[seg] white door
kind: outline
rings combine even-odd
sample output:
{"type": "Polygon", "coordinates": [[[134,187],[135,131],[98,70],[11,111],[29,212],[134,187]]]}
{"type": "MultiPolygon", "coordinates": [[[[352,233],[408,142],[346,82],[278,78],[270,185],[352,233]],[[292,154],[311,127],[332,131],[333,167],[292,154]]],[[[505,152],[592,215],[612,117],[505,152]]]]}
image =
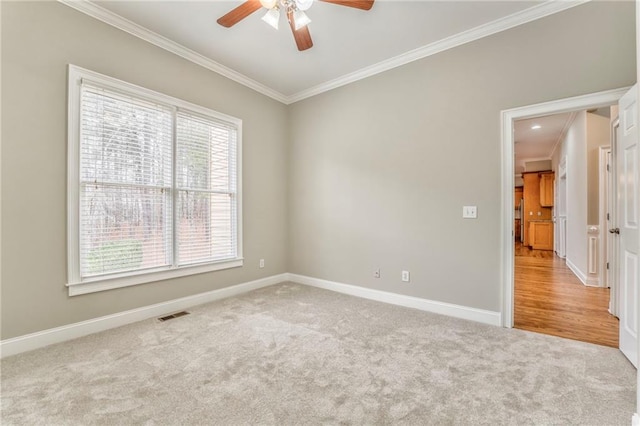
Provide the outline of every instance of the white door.
{"type": "Polygon", "coordinates": [[[639,226],[638,197],[640,193],[638,154],[638,126],[637,87],[634,87],[619,100],[619,128],[617,152],[617,190],[618,194],[617,211],[619,229],[613,230],[619,232],[618,270],[619,288],[620,349],[637,369],[638,363],[638,280],[640,256],[638,252],[639,248],[639,226]]]}

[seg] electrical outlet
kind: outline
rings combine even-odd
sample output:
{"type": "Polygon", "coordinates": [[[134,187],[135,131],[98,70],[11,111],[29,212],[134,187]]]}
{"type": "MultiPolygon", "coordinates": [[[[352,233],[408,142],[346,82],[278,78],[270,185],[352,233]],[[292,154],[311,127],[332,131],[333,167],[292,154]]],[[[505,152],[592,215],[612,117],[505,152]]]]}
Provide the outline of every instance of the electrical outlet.
{"type": "Polygon", "coordinates": [[[259,263],[259,267],[262,268],[264,268],[265,264],[265,263],[264,259],[260,259],[259,263]]]}
{"type": "Polygon", "coordinates": [[[376,278],[380,278],[381,277],[380,270],[379,268],[375,270],[373,275],[375,279],[376,278]]]}
{"type": "Polygon", "coordinates": [[[409,282],[410,280],[410,275],[409,271],[402,271],[401,278],[403,282],[409,282]]]}

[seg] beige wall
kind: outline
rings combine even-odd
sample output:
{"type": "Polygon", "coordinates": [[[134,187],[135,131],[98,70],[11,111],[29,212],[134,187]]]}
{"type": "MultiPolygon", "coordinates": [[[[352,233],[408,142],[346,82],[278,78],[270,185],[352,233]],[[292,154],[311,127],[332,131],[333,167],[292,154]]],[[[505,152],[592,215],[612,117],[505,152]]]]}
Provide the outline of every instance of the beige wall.
{"type": "Polygon", "coordinates": [[[500,299],[499,233],[500,229],[500,110],[627,85],[635,81],[633,3],[589,3],[363,80],[287,107],[136,38],[57,3],[1,2],[2,62],[2,339],[210,290],[287,271],[374,288],[497,311],[500,299]],[[244,241],[245,267],[70,298],[64,286],[66,274],[66,64],[75,64],[244,119],[244,241]],[[478,220],[461,220],[462,205],[478,205],[478,220]],[[412,283],[400,284],[400,269],[411,270],[412,283]],[[372,271],[379,266],[383,278],[373,280],[372,271]],[[264,270],[256,266],[261,256],[268,262],[264,270]]]}
{"type": "Polygon", "coordinates": [[[501,310],[500,223],[500,110],[630,85],[636,81],[634,3],[591,2],[552,16],[461,46],[295,104],[291,107],[291,129],[289,197],[291,214],[290,251],[292,272],[330,280],[495,311],[501,310]],[[478,205],[478,220],[466,220],[461,217],[462,205],[478,205]],[[411,284],[399,281],[402,268],[412,272],[411,284]],[[373,270],[380,267],[383,278],[373,279],[373,270]]]}
{"type": "Polygon", "coordinates": [[[525,171],[527,172],[544,171],[551,170],[551,164],[552,166],[551,160],[540,160],[538,161],[525,161],[525,171]]]}
{"type": "Polygon", "coordinates": [[[1,2],[2,47],[2,339],[215,289],[287,271],[287,226],[288,218],[286,192],[287,107],[214,73],[58,3],[1,2]],[[244,247],[245,267],[69,298],[66,287],[66,66],[70,63],[121,79],[243,119],[244,247]],[[258,258],[266,258],[266,268],[258,269],[258,258]]]}

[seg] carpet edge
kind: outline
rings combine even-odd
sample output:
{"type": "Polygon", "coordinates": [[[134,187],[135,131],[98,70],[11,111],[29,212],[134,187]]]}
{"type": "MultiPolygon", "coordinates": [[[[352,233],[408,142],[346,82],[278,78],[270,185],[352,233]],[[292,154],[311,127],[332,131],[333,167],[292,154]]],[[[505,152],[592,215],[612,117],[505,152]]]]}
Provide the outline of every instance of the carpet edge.
{"type": "Polygon", "coordinates": [[[0,359],[13,355],[37,349],[121,326],[182,310],[195,306],[238,295],[254,290],[276,284],[287,280],[287,274],[283,273],[210,291],[116,313],[79,322],[69,324],[3,340],[0,341],[0,359]]]}
{"type": "Polygon", "coordinates": [[[0,341],[0,359],[10,356],[75,339],[84,336],[196,306],[234,296],[279,283],[288,281],[358,297],[466,320],[497,326],[502,326],[501,312],[497,312],[388,292],[291,273],[284,273],[227,287],[121,312],[32,333],[0,341]]]}
{"type": "Polygon", "coordinates": [[[396,305],[412,308],[424,311],[496,326],[502,326],[502,318],[500,312],[492,311],[421,298],[362,287],[354,285],[325,280],[297,274],[289,273],[285,274],[289,281],[301,284],[333,291],[354,296],[396,305]]]}

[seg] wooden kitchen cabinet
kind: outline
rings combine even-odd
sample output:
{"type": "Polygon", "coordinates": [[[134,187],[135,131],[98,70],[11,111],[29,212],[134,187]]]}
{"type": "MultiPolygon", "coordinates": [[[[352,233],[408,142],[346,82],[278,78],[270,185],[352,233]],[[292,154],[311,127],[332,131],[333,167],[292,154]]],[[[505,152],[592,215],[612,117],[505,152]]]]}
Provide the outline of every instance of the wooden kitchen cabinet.
{"type": "Polygon", "coordinates": [[[545,173],[540,175],[540,205],[543,207],[552,207],[554,204],[554,173],[545,173]]]}
{"type": "Polygon", "coordinates": [[[531,221],[529,227],[529,244],[533,249],[546,250],[553,250],[553,223],[550,221],[531,221]]]}
{"type": "MultiPolygon", "coordinates": [[[[522,175],[524,184],[523,189],[523,193],[524,205],[521,219],[524,223],[523,232],[523,244],[527,246],[532,246],[530,234],[530,225],[533,221],[552,220],[552,207],[541,206],[540,194],[541,196],[541,177],[545,175],[554,175],[551,171],[546,172],[524,172],[522,175]]],[[[553,184],[551,184],[551,190],[553,191],[553,184]]],[[[553,192],[551,197],[553,200],[553,192]]]]}

